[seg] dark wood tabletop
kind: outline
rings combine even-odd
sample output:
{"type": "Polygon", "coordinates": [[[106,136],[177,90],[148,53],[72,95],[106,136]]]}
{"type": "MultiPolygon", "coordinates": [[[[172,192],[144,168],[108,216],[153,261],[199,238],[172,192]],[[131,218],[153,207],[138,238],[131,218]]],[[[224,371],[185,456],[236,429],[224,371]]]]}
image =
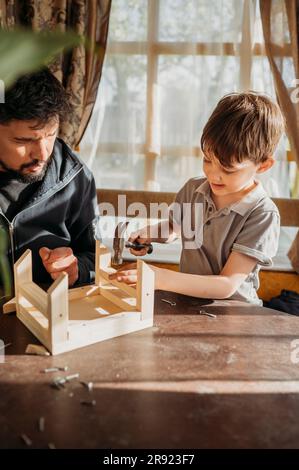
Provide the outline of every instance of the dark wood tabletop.
{"type": "Polygon", "coordinates": [[[0,448],[22,448],[27,446],[20,436],[24,434],[31,439],[33,448],[47,448],[50,442],[57,448],[168,448],[299,448],[299,365],[292,341],[299,338],[299,317],[260,307],[237,305],[215,305],[202,300],[164,292],[156,292],[154,327],[142,331],[103,342],[54,357],[31,356],[24,353],[28,343],[39,343],[14,315],[0,315],[0,337],[8,346],[0,364],[0,448]],[[51,386],[52,378],[77,373],[81,375],[59,390],[51,386]],[[68,372],[44,373],[43,369],[55,366],[68,366],[68,372]],[[216,315],[216,319],[199,313],[201,309],[216,315]],[[81,382],[93,382],[93,390],[89,391],[81,382]],[[39,431],[39,420],[43,416],[45,431],[39,431]],[[175,307],[161,300],[175,300],[175,307]]]}

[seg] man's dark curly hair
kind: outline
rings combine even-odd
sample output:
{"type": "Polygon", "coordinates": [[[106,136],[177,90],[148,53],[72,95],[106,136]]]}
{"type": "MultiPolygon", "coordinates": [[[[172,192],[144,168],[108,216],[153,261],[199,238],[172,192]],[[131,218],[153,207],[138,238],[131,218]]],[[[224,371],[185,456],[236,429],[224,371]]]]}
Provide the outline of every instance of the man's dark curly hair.
{"type": "Polygon", "coordinates": [[[13,120],[37,121],[36,127],[42,127],[53,119],[59,117],[62,121],[70,111],[70,106],[67,93],[63,87],[47,67],[36,72],[24,75],[17,79],[12,86],[8,88],[5,93],[5,103],[0,104],[0,124],[4,125],[13,120]]]}

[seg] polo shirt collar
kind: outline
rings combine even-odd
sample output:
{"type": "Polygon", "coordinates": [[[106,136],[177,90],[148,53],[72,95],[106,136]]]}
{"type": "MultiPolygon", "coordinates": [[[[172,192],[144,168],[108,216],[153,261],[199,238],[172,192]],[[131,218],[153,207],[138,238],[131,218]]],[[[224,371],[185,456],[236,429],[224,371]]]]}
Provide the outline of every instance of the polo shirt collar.
{"type": "MultiPolygon", "coordinates": [[[[243,216],[249,211],[256,206],[259,201],[267,195],[263,187],[261,182],[258,180],[254,180],[257,184],[255,188],[251,191],[239,201],[223,209],[227,211],[227,209],[231,210],[243,216]]],[[[211,191],[210,186],[207,179],[194,191],[203,194],[204,198],[214,204],[211,195],[211,191]]]]}

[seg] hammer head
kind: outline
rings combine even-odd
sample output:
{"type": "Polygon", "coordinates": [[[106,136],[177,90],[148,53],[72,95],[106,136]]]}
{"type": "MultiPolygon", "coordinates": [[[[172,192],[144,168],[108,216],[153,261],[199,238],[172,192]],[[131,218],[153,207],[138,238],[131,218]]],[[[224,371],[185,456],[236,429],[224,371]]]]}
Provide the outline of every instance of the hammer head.
{"type": "Polygon", "coordinates": [[[113,252],[112,262],[111,260],[112,265],[117,266],[121,265],[123,261],[122,256],[125,243],[124,238],[124,233],[129,223],[130,222],[120,222],[116,227],[114,236],[113,245],[113,252]]]}

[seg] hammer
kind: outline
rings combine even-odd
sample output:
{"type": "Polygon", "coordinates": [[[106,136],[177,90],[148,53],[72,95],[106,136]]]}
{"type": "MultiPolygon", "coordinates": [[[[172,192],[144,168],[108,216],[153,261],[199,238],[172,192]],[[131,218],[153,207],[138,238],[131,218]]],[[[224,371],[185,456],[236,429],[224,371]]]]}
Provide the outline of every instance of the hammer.
{"type": "Polygon", "coordinates": [[[112,265],[117,266],[122,265],[123,261],[122,255],[124,247],[133,249],[139,251],[144,248],[148,248],[147,249],[148,254],[152,253],[153,247],[151,243],[147,243],[143,244],[136,242],[138,241],[132,242],[124,242],[124,233],[129,223],[128,221],[126,222],[120,222],[116,227],[114,236],[113,245],[114,255],[112,259],[112,265]]]}

